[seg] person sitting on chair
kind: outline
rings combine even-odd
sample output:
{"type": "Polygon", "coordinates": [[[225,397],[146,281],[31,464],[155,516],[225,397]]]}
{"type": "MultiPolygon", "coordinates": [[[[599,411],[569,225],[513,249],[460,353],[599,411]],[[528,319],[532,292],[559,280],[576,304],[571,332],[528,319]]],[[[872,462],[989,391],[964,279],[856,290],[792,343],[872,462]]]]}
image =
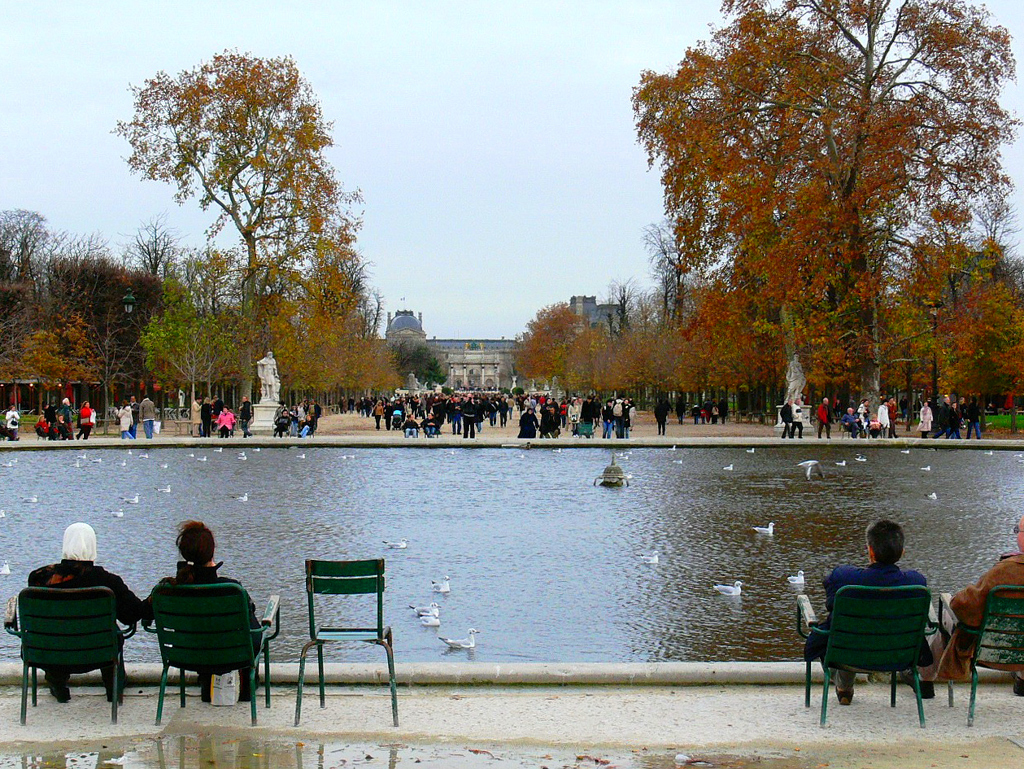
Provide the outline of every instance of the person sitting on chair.
{"type": "MultiPolygon", "coordinates": [[[[1016,538],[1017,551],[1005,554],[974,584],[963,589],[954,595],[950,605],[955,616],[943,615],[943,637],[948,638],[952,634],[941,653],[936,676],[944,680],[970,680],[970,666],[977,636],[955,627],[956,623],[976,629],[981,625],[989,590],[998,585],[1024,585],[1024,517],[1012,528],[1016,538]]],[[[1024,680],[1019,672],[1013,675],[1013,693],[1018,696],[1024,696],[1024,680]]]]}
{"type": "MultiPolygon", "coordinates": [[[[896,564],[904,554],[904,533],[900,524],[887,520],[878,520],[869,526],[866,533],[866,541],[869,564],[866,568],[849,565],[838,566],[823,580],[826,596],[826,608],[830,613],[833,608],[836,594],[840,588],[852,585],[871,587],[894,587],[910,585],[927,585],[927,579],[917,571],[900,569],[896,564]]],[[[853,698],[855,671],[837,670],[835,676],[837,697],[841,705],[849,705],[853,698]]],[[[804,659],[810,661],[823,659],[828,642],[827,635],[812,633],[805,643],[804,659]]],[[[923,645],[918,663],[921,668],[932,663],[932,654],[927,645],[923,645]]],[[[928,699],[934,697],[934,686],[931,682],[921,681],[921,698],[928,699]]],[[[913,685],[912,676],[908,670],[900,673],[900,681],[913,685]]],[[[829,617],[817,625],[826,630],[831,623],[829,617]]]]}
{"type": "MultiPolygon", "coordinates": [[[[30,573],[27,584],[31,587],[47,587],[67,589],[97,587],[108,587],[115,595],[117,621],[127,626],[135,623],[144,616],[144,602],[129,589],[120,577],[95,564],[97,553],[97,540],[95,530],[86,523],[79,522],[68,526],[64,533],[62,547],[62,560],[58,563],[38,568],[30,573]]],[[[51,694],[61,703],[68,702],[70,698],[68,683],[70,672],[68,668],[52,667],[45,670],[45,678],[51,694]]],[[[100,669],[108,701],[112,700],[113,678],[113,667],[100,669]]],[[[125,679],[123,667],[120,673],[121,690],[117,695],[122,698],[125,679]]]]}
{"type": "Polygon", "coordinates": [[[404,431],[405,438],[418,438],[419,424],[414,417],[413,414],[409,414],[402,424],[402,428],[404,431]]]}
{"type": "MultiPolygon", "coordinates": [[[[217,573],[223,562],[214,562],[215,542],[213,532],[201,521],[186,521],[180,524],[176,544],[183,560],[178,562],[176,577],[163,579],[157,586],[166,585],[210,585],[226,583],[242,584],[236,580],[221,576],[217,573]]],[[[211,701],[211,680],[213,675],[225,672],[220,670],[198,670],[203,703],[211,701]]],[[[249,668],[240,669],[240,700],[250,700],[249,683],[249,668]]],[[[254,604],[250,597],[249,602],[249,624],[252,629],[260,628],[254,604]]],[[[144,619],[148,621],[153,618],[152,604],[150,599],[146,604],[146,613],[144,619]]]]}

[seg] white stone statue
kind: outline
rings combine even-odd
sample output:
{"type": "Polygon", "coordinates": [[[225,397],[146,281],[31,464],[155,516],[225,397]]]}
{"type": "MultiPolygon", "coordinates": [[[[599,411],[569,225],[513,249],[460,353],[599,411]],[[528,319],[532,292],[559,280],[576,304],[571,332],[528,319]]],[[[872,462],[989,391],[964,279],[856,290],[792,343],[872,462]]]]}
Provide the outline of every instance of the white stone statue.
{"type": "Polygon", "coordinates": [[[803,371],[797,354],[795,352],[789,362],[786,374],[787,384],[787,389],[784,403],[802,401],[803,392],[806,386],[806,378],[803,371]]]}
{"type": "Polygon", "coordinates": [[[278,373],[277,364],[272,352],[268,351],[265,357],[257,362],[257,372],[261,382],[261,403],[265,401],[276,404],[280,399],[280,379],[278,373]]]}

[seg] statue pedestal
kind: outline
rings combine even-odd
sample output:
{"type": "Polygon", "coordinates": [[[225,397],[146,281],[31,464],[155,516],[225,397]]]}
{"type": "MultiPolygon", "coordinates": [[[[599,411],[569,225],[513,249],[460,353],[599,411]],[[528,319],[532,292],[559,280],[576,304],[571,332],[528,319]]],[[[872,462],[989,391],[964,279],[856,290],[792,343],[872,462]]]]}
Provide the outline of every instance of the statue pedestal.
{"type": "Polygon", "coordinates": [[[261,402],[254,405],[253,410],[253,419],[249,428],[251,432],[258,434],[262,433],[273,434],[274,430],[274,415],[279,405],[274,402],[261,402]]]}

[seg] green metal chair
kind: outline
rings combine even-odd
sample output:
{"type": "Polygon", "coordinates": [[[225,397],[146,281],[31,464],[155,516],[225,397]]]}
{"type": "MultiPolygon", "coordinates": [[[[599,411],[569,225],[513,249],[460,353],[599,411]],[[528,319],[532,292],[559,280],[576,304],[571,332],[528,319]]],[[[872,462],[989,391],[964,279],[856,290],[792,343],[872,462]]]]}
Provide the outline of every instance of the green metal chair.
{"type": "Polygon", "coordinates": [[[305,564],[310,638],[301,651],[299,666],[295,721],[296,727],[300,723],[306,656],[315,646],[318,660],[320,707],[325,708],[325,691],[323,645],[328,642],[355,642],[376,644],[384,648],[387,656],[394,727],[399,725],[392,633],[391,628],[383,624],[383,595],[385,588],[385,563],[383,559],[339,561],[306,560],[305,564]],[[367,595],[376,594],[376,627],[342,627],[318,625],[315,615],[315,595],[367,595]]]}
{"type": "Polygon", "coordinates": [[[123,668],[122,641],[135,633],[135,624],[123,630],[116,621],[116,600],[112,590],[104,587],[66,589],[42,587],[30,587],[22,590],[17,597],[15,612],[9,610],[5,622],[5,630],[21,639],[23,667],[20,723],[26,724],[29,673],[31,669],[33,708],[37,703],[37,671],[57,666],[73,674],[113,667],[112,723],[117,723],[119,693],[123,685],[120,674],[123,668]]]}
{"type": "MultiPolygon", "coordinates": [[[[1024,588],[1018,585],[1000,585],[991,589],[987,597],[981,625],[975,629],[962,624],[957,625],[963,632],[977,636],[970,666],[971,676],[971,690],[967,724],[973,727],[978,679],[978,667],[1011,671],[1024,671],[1024,588]]],[[[951,595],[941,594],[940,612],[955,616],[950,607],[951,595]]],[[[949,707],[953,707],[953,681],[947,683],[949,707]]]]}
{"type": "Polygon", "coordinates": [[[257,723],[255,678],[261,652],[263,656],[266,708],[270,707],[270,675],[269,642],[278,636],[280,628],[279,596],[270,597],[258,629],[250,628],[249,596],[241,586],[233,583],[218,583],[206,585],[179,585],[161,584],[154,588],[151,597],[156,629],[144,624],[146,631],[156,632],[163,664],[156,723],[161,724],[164,699],[169,670],[172,666],[179,669],[180,706],[185,707],[185,671],[219,674],[248,668],[251,716],[253,726],[257,723]]]}
{"type": "MultiPolygon", "coordinates": [[[[826,630],[816,626],[817,619],[806,596],[798,596],[797,632],[806,639],[811,634],[826,635],[828,640],[823,660],[824,682],[820,721],[821,727],[826,724],[828,699],[832,668],[861,672],[887,672],[891,674],[890,691],[890,705],[895,708],[898,672],[906,670],[912,671],[920,725],[924,729],[925,721],[917,663],[920,650],[926,634],[930,630],[931,596],[929,589],[923,586],[907,586],[884,588],[850,585],[837,590],[831,615],[830,628],[826,630]]],[[[809,660],[806,664],[805,687],[805,707],[810,707],[811,665],[809,660]]]]}

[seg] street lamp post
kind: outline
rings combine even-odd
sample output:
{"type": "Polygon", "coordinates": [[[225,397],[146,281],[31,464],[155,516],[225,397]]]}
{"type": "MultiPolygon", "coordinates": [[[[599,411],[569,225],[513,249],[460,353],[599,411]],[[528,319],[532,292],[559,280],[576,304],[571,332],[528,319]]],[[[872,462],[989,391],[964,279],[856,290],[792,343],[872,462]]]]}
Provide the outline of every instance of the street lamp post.
{"type": "Polygon", "coordinates": [[[937,351],[938,342],[937,333],[937,327],[938,311],[944,304],[940,301],[934,301],[927,304],[931,316],[931,320],[933,339],[932,374],[932,398],[933,408],[938,409],[938,374],[937,351]]]}

